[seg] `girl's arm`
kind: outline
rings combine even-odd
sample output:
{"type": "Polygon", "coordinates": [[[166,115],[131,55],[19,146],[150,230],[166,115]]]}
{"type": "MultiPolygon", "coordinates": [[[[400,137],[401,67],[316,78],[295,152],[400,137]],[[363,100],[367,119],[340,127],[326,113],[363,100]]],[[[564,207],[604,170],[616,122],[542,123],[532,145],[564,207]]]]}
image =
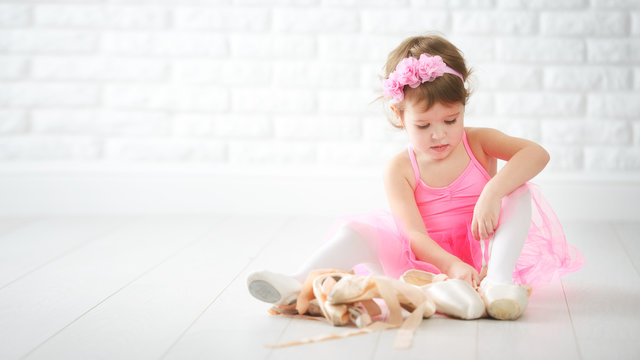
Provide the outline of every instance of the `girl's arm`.
{"type": "Polygon", "coordinates": [[[414,191],[409,179],[413,177],[413,171],[410,166],[405,165],[410,161],[399,156],[395,156],[385,170],[383,178],[390,207],[393,215],[401,221],[406,228],[411,244],[412,250],[418,259],[432,264],[450,277],[465,280],[473,286],[479,285],[479,275],[475,269],[440,247],[436,242],[429,237],[415,200],[414,191]]]}
{"type": "Polygon", "coordinates": [[[492,235],[497,227],[501,204],[501,199],[535,176],[544,169],[549,160],[549,155],[546,150],[534,142],[524,139],[509,136],[495,129],[481,128],[473,130],[472,134],[474,141],[480,144],[484,153],[488,156],[507,161],[504,166],[486,185],[477,202],[472,223],[472,232],[476,239],[487,238],[492,235]]]}

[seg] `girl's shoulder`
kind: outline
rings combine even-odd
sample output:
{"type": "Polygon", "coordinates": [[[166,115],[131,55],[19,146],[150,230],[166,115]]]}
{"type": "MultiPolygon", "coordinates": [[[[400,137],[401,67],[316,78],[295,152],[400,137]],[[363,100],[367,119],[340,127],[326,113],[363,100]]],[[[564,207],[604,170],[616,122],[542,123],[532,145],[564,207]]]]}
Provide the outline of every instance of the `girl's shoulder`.
{"type": "Polygon", "coordinates": [[[495,159],[488,155],[485,151],[485,145],[487,141],[492,141],[495,137],[496,133],[500,133],[499,131],[491,128],[469,127],[465,127],[465,130],[469,147],[473,153],[474,156],[483,167],[491,174],[495,173],[495,169],[497,164],[495,159]]]}
{"type": "Polygon", "coordinates": [[[412,165],[410,157],[407,148],[405,148],[393,156],[388,161],[384,171],[384,178],[388,180],[392,178],[396,178],[400,177],[405,179],[411,186],[413,189],[415,186],[415,179],[412,165]]]}

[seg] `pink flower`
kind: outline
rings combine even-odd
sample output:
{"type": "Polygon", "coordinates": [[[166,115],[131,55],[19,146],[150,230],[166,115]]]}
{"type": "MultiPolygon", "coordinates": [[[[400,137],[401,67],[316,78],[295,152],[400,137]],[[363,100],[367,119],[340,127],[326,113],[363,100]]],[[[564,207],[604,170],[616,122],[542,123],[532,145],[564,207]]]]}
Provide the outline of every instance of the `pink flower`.
{"type": "Polygon", "coordinates": [[[409,85],[412,89],[417,87],[422,83],[417,73],[418,60],[412,57],[408,57],[400,61],[396,67],[395,73],[397,73],[398,79],[403,85],[409,85]]]}
{"type": "Polygon", "coordinates": [[[389,79],[384,79],[382,83],[383,87],[383,96],[388,98],[389,97],[393,98],[395,102],[401,102],[404,98],[404,94],[403,92],[404,84],[398,80],[396,72],[390,74],[389,79]]]}
{"type": "Polygon", "coordinates": [[[430,82],[443,75],[446,67],[446,65],[440,56],[429,56],[422,53],[418,61],[417,72],[422,82],[430,82]]]}

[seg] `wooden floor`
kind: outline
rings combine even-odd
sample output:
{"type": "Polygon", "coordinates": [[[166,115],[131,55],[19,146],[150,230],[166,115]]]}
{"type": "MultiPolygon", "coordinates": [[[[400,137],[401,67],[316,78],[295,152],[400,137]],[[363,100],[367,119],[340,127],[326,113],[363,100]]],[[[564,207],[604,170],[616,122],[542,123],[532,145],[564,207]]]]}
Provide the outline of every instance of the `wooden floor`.
{"type": "Polygon", "coordinates": [[[411,349],[402,351],[392,349],[395,330],[345,339],[282,349],[267,349],[264,345],[344,330],[319,322],[273,317],[265,313],[269,306],[252,299],[246,290],[245,277],[252,271],[265,268],[277,271],[291,271],[320,244],[332,219],[311,217],[195,215],[155,216],[99,216],[18,218],[0,219],[0,359],[59,359],[383,359],[640,359],[640,223],[574,222],[564,223],[567,239],[584,253],[587,263],[583,269],[556,282],[533,290],[528,310],[520,320],[511,323],[491,320],[463,321],[437,315],[422,322],[411,349]]]}

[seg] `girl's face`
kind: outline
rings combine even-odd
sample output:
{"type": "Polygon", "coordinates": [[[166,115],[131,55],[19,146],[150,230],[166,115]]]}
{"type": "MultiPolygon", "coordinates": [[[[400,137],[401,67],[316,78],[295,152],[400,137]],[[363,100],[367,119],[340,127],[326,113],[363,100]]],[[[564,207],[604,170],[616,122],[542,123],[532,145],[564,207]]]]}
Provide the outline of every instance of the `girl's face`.
{"type": "Polygon", "coordinates": [[[441,160],[447,158],[453,151],[461,143],[464,129],[464,113],[465,107],[460,103],[450,104],[436,103],[429,110],[425,111],[423,103],[419,102],[414,102],[407,99],[406,103],[406,107],[402,114],[394,107],[392,108],[394,112],[403,125],[408,135],[410,142],[415,150],[423,153],[433,160],[441,160]]]}

